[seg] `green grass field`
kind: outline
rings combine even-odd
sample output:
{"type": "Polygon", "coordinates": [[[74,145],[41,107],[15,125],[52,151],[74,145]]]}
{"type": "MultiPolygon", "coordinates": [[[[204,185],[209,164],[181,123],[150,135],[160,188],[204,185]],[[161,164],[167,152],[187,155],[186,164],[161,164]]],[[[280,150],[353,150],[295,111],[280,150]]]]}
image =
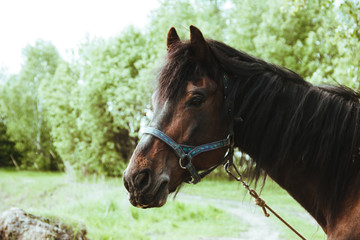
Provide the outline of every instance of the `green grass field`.
{"type": "MultiPolygon", "coordinates": [[[[0,170],[0,212],[5,210],[12,206],[19,207],[30,213],[52,219],[57,219],[77,229],[86,228],[90,239],[147,239],[151,240],[174,239],[178,240],[187,239],[214,239],[222,237],[241,238],[248,230],[249,225],[245,219],[237,217],[223,210],[216,205],[196,201],[192,202],[169,198],[168,202],[164,207],[144,210],[135,208],[130,205],[126,191],[123,186],[121,178],[108,178],[102,179],[90,177],[80,181],[61,173],[18,172],[9,170],[0,170]]],[[[263,191],[262,196],[267,202],[272,207],[282,215],[302,233],[307,239],[325,239],[325,235],[319,227],[307,217],[303,217],[305,212],[287,193],[276,186],[273,182],[269,182],[263,191]]],[[[199,199],[217,199],[230,200],[249,203],[249,214],[261,214],[261,209],[251,206],[249,198],[239,184],[233,181],[223,181],[207,180],[199,184],[186,186],[181,189],[181,194],[202,197],[199,199]]],[[[295,235],[280,224],[272,215],[269,219],[264,217],[262,221],[270,221],[274,227],[274,231],[280,232],[281,239],[297,239],[295,235]]]]}

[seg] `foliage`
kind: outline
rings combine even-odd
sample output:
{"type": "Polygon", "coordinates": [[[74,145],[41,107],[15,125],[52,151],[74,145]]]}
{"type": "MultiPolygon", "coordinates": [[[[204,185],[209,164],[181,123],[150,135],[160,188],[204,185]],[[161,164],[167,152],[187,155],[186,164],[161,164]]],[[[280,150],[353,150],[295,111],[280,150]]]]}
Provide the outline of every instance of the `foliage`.
{"type": "Polygon", "coordinates": [[[15,148],[15,142],[11,141],[7,133],[6,132],[6,126],[3,121],[2,122],[0,118],[0,166],[2,167],[17,166],[21,162],[16,162],[15,158],[16,159],[19,159],[20,155],[20,154],[15,148]]]}
{"type": "Polygon", "coordinates": [[[152,13],[150,17],[150,23],[147,29],[147,33],[150,37],[160,53],[165,54],[165,43],[166,35],[171,26],[175,26],[181,39],[189,39],[189,26],[194,25],[200,27],[206,37],[225,41],[226,37],[224,33],[224,26],[226,26],[226,13],[224,10],[226,0],[194,0],[196,1],[182,0],[178,1],[172,0],[170,1],[160,1],[161,3],[160,7],[154,11],[152,13]]]}
{"type": "MultiPolygon", "coordinates": [[[[15,148],[15,142],[12,141],[7,133],[6,119],[5,112],[5,104],[0,97],[0,166],[4,167],[13,166],[15,165],[13,161],[17,161],[15,159],[19,159],[20,155],[20,154],[15,148]]],[[[5,92],[5,87],[4,89],[3,84],[8,77],[8,76],[5,69],[1,69],[0,72],[0,96],[3,96],[5,92]]],[[[20,163],[16,162],[16,165],[20,163]]]]}
{"type": "MultiPolygon", "coordinates": [[[[336,1],[332,0],[316,0],[312,1],[296,0],[245,0],[241,1],[229,0],[192,0],[168,1],[160,0],[160,7],[151,13],[147,27],[141,31],[130,26],[119,35],[106,40],[98,38],[84,40],[73,59],[66,61],[61,58],[55,47],[51,43],[40,41],[24,49],[24,63],[19,74],[10,76],[4,71],[0,70],[0,116],[2,120],[0,139],[6,139],[7,143],[2,143],[0,147],[8,149],[13,145],[18,154],[13,155],[23,168],[50,170],[62,169],[75,170],[84,174],[93,173],[115,176],[121,175],[134,147],[139,139],[138,130],[149,121],[145,114],[151,109],[150,100],[152,89],[152,82],[156,75],[155,69],[161,65],[161,60],[166,52],[165,40],[168,29],[174,25],[182,39],[189,39],[188,25],[198,26],[207,37],[222,41],[232,46],[269,61],[292,69],[313,83],[317,84],[338,82],[358,90],[360,89],[360,31],[358,27],[360,20],[360,6],[357,0],[336,1]]],[[[250,160],[241,157],[244,166],[250,160]]]]}
{"type": "Polygon", "coordinates": [[[48,81],[55,72],[60,57],[55,47],[50,43],[42,41],[37,41],[34,46],[28,46],[23,50],[24,63],[19,74],[10,76],[3,85],[4,89],[2,96],[3,106],[3,110],[6,120],[7,133],[15,144],[16,150],[20,152],[23,156],[21,160],[21,167],[25,168],[45,170],[56,170],[61,168],[60,162],[53,145],[49,133],[49,129],[43,109],[43,102],[39,95],[39,86],[41,82],[48,81]]]}
{"type": "Polygon", "coordinates": [[[340,9],[342,14],[339,17],[338,15],[340,23],[337,29],[337,33],[336,37],[333,41],[339,41],[338,47],[340,48],[341,58],[336,60],[337,65],[333,72],[340,78],[337,78],[339,82],[347,85],[359,91],[360,89],[360,31],[359,27],[360,21],[360,2],[356,0],[346,0],[340,5],[340,9]]]}
{"type": "Polygon", "coordinates": [[[76,68],[71,69],[69,63],[61,61],[58,66],[54,75],[49,81],[43,82],[40,88],[40,94],[44,102],[44,111],[50,124],[52,140],[55,147],[60,156],[65,163],[65,166],[68,166],[67,162],[75,162],[79,157],[77,143],[80,134],[76,122],[79,114],[78,97],[78,93],[79,89],[75,87],[77,83],[77,73],[76,68]]]}
{"type": "MultiPolygon", "coordinates": [[[[358,51],[350,51],[349,43],[354,42],[349,34],[345,33],[346,30],[340,26],[348,26],[340,19],[346,16],[335,6],[334,1],[298,1],[270,0],[265,2],[261,1],[233,1],[234,7],[230,11],[232,17],[229,29],[230,41],[236,47],[244,50],[266,60],[291,69],[295,71],[305,78],[314,83],[335,83],[334,79],[353,88],[358,88],[358,81],[353,78],[360,75],[352,70],[358,66],[357,62],[351,62],[347,59],[359,59],[358,51]]],[[[350,48],[357,48],[353,46],[350,48]]]]}
{"type": "Polygon", "coordinates": [[[149,60],[150,56],[146,51],[147,44],[144,36],[137,30],[130,28],[119,36],[106,41],[99,39],[90,40],[82,45],[79,52],[80,58],[72,64],[64,62],[60,64],[52,80],[42,86],[42,94],[46,102],[46,108],[51,125],[51,133],[56,147],[66,166],[82,172],[83,174],[94,173],[100,173],[113,176],[120,176],[138,138],[138,133],[146,106],[150,100],[151,91],[148,90],[148,72],[145,65],[149,60]]]}

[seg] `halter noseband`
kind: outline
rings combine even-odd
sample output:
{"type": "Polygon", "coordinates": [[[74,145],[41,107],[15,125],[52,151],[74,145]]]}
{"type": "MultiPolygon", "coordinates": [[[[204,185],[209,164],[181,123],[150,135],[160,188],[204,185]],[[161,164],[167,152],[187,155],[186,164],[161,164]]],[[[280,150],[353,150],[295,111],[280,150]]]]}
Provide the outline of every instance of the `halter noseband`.
{"type": "Polygon", "coordinates": [[[149,134],[155,136],[161,140],[174,150],[175,154],[179,157],[179,164],[181,168],[188,170],[191,175],[192,179],[189,183],[195,184],[201,181],[202,178],[204,177],[222,163],[216,165],[201,173],[198,172],[191,162],[193,158],[201,153],[221,148],[226,147],[231,147],[232,138],[230,134],[224,139],[218,141],[197,146],[191,146],[179,144],[177,143],[163,132],[155,128],[151,127],[147,127],[144,131],[144,134],[149,134]]]}
{"type": "Polygon", "coordinates": [[[146,127],[143,133],[151,135],[161,140],[169,146],[175,153],[179,159],[179,164],[181,168],[188,170],[191,175],[191,180],[187,182],[195,184],[199,182],[207,175],[220,165],[228,162],[232,160],[234,152],[234,142],[233,119],[233,108],[237,87],[239,81],[236,81],[235,87],[229,90],[229,81],[226,75],[224,75],[224,97],[230,118],[229,134],[226,138],[215,142],[207,143],[202,145],[196,146],[191,146],[179,144],[172,139],[164,133],[158,129],[153,127],[146,127]],[[201,153],[221,148],[226,147],[228,148],[227,154],[224,156],[223,160],[206,170],[200,173],[196,169],[192,163],[193,158],[201,153]]]}

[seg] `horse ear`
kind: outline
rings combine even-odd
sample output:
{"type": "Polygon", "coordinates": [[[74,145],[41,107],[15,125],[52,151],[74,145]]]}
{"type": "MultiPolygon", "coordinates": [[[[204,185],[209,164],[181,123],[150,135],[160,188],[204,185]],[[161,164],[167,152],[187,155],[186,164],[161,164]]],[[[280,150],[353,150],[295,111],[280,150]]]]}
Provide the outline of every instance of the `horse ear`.
{"type": "Polygon", "coordinates": [[[167,37],[167,47],[168,51],[170,50],[173,45],[181,41],[180,40],[180,39],[174,27],[172,27],[169,31],[167,37]]]}
{"type": "Polygon", "coordinates": [[[209,49],[208,45],[201,32],[199,29],[192,25],[190,27],[190,41],[194,51],[194,56],[196,60],[201,61],[206,60],[206,59],[208,55],[209,49]]]}

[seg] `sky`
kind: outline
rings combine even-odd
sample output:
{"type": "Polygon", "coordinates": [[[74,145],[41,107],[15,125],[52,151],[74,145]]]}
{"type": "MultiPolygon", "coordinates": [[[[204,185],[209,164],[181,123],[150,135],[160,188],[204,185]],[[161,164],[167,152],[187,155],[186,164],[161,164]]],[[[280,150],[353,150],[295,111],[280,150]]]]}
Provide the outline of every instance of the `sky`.
{"type": "Polygon", "coordinates": [[[6,67],[9,73],[16,73],[20,70],[22,62],[22,49],[29,44],[33,45],[37,39],[42,39],[46,41],[51,41],[59,51],[62,56],[66,57],[70,49],[75,49],[81,41],[86,35],[107,38],[118,35],[123,29],[130,25],[142,28],[147,24],[149,15],[151,11],[159,6],[158,0],[0,0],[0,67],[6,67]]]}

